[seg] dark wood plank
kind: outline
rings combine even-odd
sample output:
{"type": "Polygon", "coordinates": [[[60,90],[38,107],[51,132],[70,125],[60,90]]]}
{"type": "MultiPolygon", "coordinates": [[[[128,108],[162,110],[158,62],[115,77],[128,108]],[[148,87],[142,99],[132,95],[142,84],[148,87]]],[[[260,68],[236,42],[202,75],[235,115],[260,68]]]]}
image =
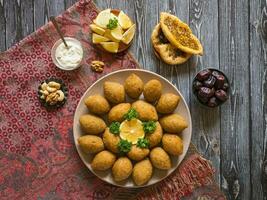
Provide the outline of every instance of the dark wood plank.
{"type": "Polygon", "coordinates": [[[14,44],[20,39],[22,38],[21,26],[20,15],[20,7],[17,0],[5,0],[4,5],[4,11],[6,22],[6,48],[8,48],[12,46],[14,44]]]}
{"type": "Polygon", "coordinates": [[[5,49],[6,51],[6,21],[5,16],[4,5],[4,1],[2,0],[0,2],[0,52],[4,51],[5,49]]]}
{"type": "MultiPolygon", "coordinates": [[[[190,65],[190,85],[196,73],[200,70],[204,68],[210,67],[215,68],[219,68],[219,57],[218,40],[219,36],[218,29],[218,1],[214,0],[207,1],[195,0],[190,0],[190,27],[192,28],[193,32],[200,40],[204,48],[204,54],[202,57],[198,56],[194,56],[191,60],[190,65]]],[[[217,171],[216,175],[216,179],[219,184],[220,180],[220,109],[208,109],[203,107],[196,101],[195,97],[191,94],[191,108],[193,128],[193,136],[192,140],[194,144],[196,144],[199,151],[207,158],[212,161],[213,165],[217,171]]]]}
{"type": "Polygon", "coordinates": [[[20,1],[20,7],[21,15],[20,13],[21,23],[21,34],[22,34],[20,39],[21,39],[28,35],[34,31],[34,16],[33,12],[34,8],[33,4],[33,0],[29,0],[27,1],[20,1]]]}
{"type": "Polygon", "coordinates": [[[72,6],[76,1],[77,3],[77,0],[65,0],[65,9],[67,9],[72,6]]]}
{"type": "Polygon", "coordinates": [[[249,96],[250,92],[249,83],[249,34],[248,1],[233,1],[223,0],[219,2],[219,26],[220,38],[219,42],[220,48],[220,68],[227,74],[230,81],[231,89],[231,95],[229,100],[221,108],[221,172],[222,170],[221,181],[222,187],[229,199],[241,199],[243,200],[250,199],[251,190],[250,171],[250,147],[250,130],[249,125],[250,119],[249,112],[250,100],[249,96]]]}
{"type": "Polygon", "coordinates": [[[42,0],[34,0],[34,27],[35,31],[37,29],[43,25],[44,25],[47,19],[47,10],[46,1],[42,0]]]}
{"type": "MultiPolygon", "coordinates": [[[[190,84],[189,67],[189,62],[184,63],[184,64],[171,67],[172,81],[173,84],[180,90],[189,106],[190,106],[190,88],[191,82],[190,84]]],[[[183,21],[187,23],[189,23],[189,1],[177,0],[172,1],[170,0],[169,3],[169,10],[183,21]]]]}
{"type": "Polygon", "coordinates": [[[252,194],[251,199],[267,199],[267,92],[266,94],[267,88],[267,5],[266,1],[262,0],[255,0],[250,3],[250,70],[250,74],[251,108],[251,176],[251,186],[252,194]]]}
{"type": "Polygon", "coordinates": [[[56,0],[58,1],[50,0],[46,0],[46,4],[47,12],[46,21],[48,21],[49,17],[53,15],[55,16],[60,14],[61,13],[65,10],[65,4],[64,0],[56,0]]]}

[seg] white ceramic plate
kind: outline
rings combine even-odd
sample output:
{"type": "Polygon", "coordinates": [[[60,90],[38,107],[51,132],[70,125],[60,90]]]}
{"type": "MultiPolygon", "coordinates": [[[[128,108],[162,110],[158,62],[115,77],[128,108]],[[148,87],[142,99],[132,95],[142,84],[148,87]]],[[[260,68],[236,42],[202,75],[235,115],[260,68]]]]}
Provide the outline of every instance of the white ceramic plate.
{"type": "MultiPolygon", "coordinates": [[[[172,85],[168,80],[161,76],[155,73],[149,71],[138,69],[128,69],[124,70],[116,71],[105,76],[98,80],[90,87],[87,90],[82,97],[76,109],[74,117],[73,131],[75,144],[76,147],[81,159],[87,167],[89,169],[98,177],[103,180],[111,184],[118,186],[132,188],[142,187],[151,185],[156,183],[162,180],[172,173],[178,166],[181,162],[185,156],[191,141],[192,125],[190,112],[186,103],[182,95],[175,86],[172,85]],[[82,151],[78,144],[77,139],[83,135],[79,122],[79,117],[84,114],[89,113],[87,108],[84,103],[84,100],[89,96],[95,94],[99,94],[103,95],[103,83],[106,81],[114,81],[123,84],[125,80],[131,73],[137,74],[143,81],[145,83],[152,79],[158,79],[162,83],[163,89],[163,93],[171,92],[180,96],[181,100],[178,106],[175,111],[175,113],[178,113],[185,118],[188,123],[188,127],[179,135],[183,140],[184,145],[183,154],[178,157],[176,156],[171,156],[172,164],[172,168],[168,170],[158,170],[154,168],[153,175],[149,182],[142,186],[136,186],[131,178],[119,183],[114,181],[112,177],[111,170],[103,171],[93,171],[90,165],[91,160],[93,159],[93,155],[86,154],[82,151]]],[[[132,102],[134,100],[127,99],[128,102],[132,102]]],[[[141,95],[140,99],[144,98],[141,95]]]]}

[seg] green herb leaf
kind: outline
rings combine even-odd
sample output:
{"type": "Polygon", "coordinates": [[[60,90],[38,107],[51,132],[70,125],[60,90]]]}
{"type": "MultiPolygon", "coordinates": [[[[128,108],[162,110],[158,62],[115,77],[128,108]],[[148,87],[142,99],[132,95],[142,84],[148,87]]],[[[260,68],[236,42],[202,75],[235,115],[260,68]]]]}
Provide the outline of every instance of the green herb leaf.
{"type": "Polygon", "coordinates": [[[146,121],[148,122],[144,122],[142,123],[144,132],[147,133],[153,133],[155,131],[156,127],[156,122],[152,121],[146,121]]]}
{"type": "Polygon", "coordinates": [[[132,118],[133,119],[138,117],[138,115],[137,111],[133,108],[132,108],[124,115],[124,119],[128,120],[129,122],[132,118]]]}
{"type": "Polygon", "coordinates": [[[114,17],[113,19],[109,19],[109,23],[107,24],[107,28],[111,30],[115,29],[118,25],[118,19],[117,19],[114,17]]]}
{"type": "Polygon", "coordinates": [[[110,132],[115,135],[118,135],[120,132],[120,123],[118,122],[112,122],[109,127],[110,132]]]}
{"type": "Polygon", "coordinates": [[[140,148],[148,148],[150,144],[148,140],[149,139],[143,138],[139,138],[137,142],[136,146],[140,148]]]}
{"type": "Polygon", "coordinates": [[[123,140],[122,138],[118,144],[118,149],[120,153],[128,153],[131,149],[132,143],[126,140],[123,140]]]}

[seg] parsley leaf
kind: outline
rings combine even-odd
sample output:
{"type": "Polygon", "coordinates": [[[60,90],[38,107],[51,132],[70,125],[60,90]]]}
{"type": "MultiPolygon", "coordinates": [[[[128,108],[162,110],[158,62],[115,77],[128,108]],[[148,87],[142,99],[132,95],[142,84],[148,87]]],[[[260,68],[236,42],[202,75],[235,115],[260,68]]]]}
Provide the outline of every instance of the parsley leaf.
{"type": "Polygon", "coordinates": [[[140,148],[148,148],[150,144],[148,140],[149,139],[143,138],[139,138],[137,142],[136,146],[140,148]]]}
{"type": "Polygon", "coordinates": [[[120,132],[120,123],[118,122],[112,122],[109,127],[110,132],[115,135],[118,135],[120,132]]]}
{"type": "Polygon", "coordinates": [[[124,115],[124,119],[128,120],[129,122],[132,118],[133,119],[138,117],[138,115],[137,111],[133,108],[132,108],[124,115]]]}
{"type": "Polygon", "coordinates": [[[118,149],[120,153],[128,153],[131,149],[132,143],[126,140],[123,140],[122,138],[118,144],[118,149]]]}
{"type": "Polygon", "coordinates": [[[107,29],[113,30],[114,29],[118,26],[118,19],[117,19],[114,17],[113,19],[109,19],[109,23],[107,25],[107,29]]]}
{"type": "Polygon", "coordinates": [[[155,131],[156,127],[156,122],[152,121],[146,121],[148,122],[144,122],[142,123],[144,132],[147,133],[153,133],[155,131]]]}

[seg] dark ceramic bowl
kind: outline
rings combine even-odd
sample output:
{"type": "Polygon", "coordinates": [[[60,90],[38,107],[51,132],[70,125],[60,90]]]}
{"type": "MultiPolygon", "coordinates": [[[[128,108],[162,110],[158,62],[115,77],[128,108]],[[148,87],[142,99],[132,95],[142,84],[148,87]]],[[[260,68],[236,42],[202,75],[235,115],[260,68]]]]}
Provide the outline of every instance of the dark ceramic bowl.
{"type": "MultiPolygon", "coordinates": [[[[218,69],[214,68],[207,68],[200,70],[195,76],[192,83],[192,90],[195,97],[198,102],[202,105],[206,107],[213,108],[215,108],[221,105],[227,101],[229,99],[230,89],[229,79],[227,77],[223,72],[218,69]],[[217,88],[216,85],[216,81],[213,87],[210,87],[212,91],[214,87],[214,92],[221,90],[225,91],[226,95],[227,95],[227,99],[224,101],[221,100],[216,97],[214,93],[214,95],[210,97],[204,98],[204,100],[199,97],[199,88],[198,90],[195,86],[195,82],[200,82],[197,77],[202,72],[206,70],[210,70],[211,72],[211,73],[215,71],[216,72],[220,75],[224,76],[224,84],[229,86],[226,88],[228,89],[217,88]],[[209,102],[212,97],[214,101],[214,97],[216,98],[215,103],[209,103],[209,102]]],[[[211,75],[208,77],[213,76],[217,82],[217,78],[215,76],[211,75]]],[[[201,87],[205,87],[204,85],[203,86],[199,86],[201,87]]],[[[204,84],[204,81],[202,83],[204,84]]],[[[205,80],[207,80],[206,78],[205,80]]]]}

